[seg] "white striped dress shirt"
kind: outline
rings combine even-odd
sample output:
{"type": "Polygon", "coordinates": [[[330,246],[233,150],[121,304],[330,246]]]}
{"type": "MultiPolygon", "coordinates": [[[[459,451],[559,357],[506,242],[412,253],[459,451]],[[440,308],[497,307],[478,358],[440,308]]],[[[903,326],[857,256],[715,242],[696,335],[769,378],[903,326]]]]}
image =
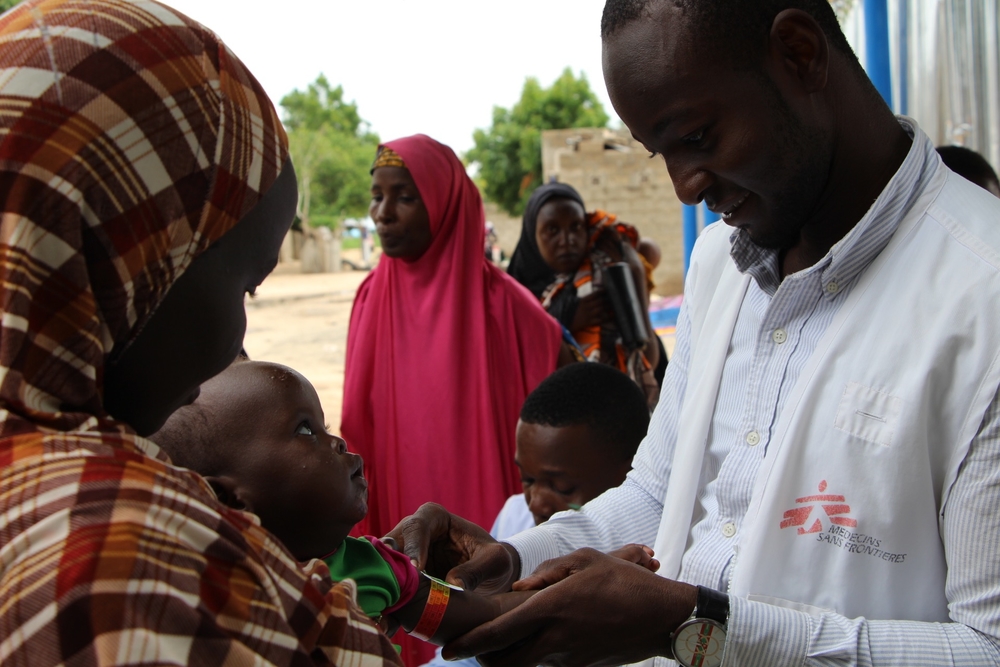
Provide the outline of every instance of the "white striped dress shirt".
{"type": "MultiPolygon", "coordinates": [[[[755,246],[741,230],[733,233],[731,254],[738,268],[754,277],[743,301],[724,368],[700,482],[700,490],[679,580],[723,590],[728,588],[736,539],[750,502],[752,489],[775,423],[800,372],[860,274],[884,248],[922,190],[937,160],[932,143],[906,119],[899,119],[915,141],[879,210],[874,210],[814,266],[780,280],[777,252],[755,246]]],[[[831,613],[818,616],[739,598],[732,598],[725,664],[766,666],[875,665],[926,666],[955,665],[1000,665],[1000,438],[1000,401],[994,399],[956,482],[944,516],[942,536],[948,557],[947,595],[953,624],[851,619],[831,613]],[[970,627],[989,628],[987,635],[970,627]]],[[[688,373],[690,321],[682,305],[677,331],[677,344],[649,430],[626,482],[585,506],[582,512],[561,513],[543,525],[509,540],[519,551],[524,575],[546,560],[587,545],[607,552],[629,542],[653,544],[659,526],[688,373]]]]}

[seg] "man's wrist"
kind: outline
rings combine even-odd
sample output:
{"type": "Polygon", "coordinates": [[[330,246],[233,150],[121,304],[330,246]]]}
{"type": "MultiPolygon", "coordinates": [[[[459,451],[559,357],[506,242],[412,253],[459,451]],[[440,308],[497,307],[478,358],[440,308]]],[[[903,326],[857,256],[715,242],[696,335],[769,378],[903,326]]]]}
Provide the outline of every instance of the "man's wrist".
{"type": "Polygon", "coordinates": [[[672,632],[671,648],[670,655],[683,667],[721,667],[724,658],[730,609],[728,594],[705,587],[697,586],[696,605],[690,618],[672,632]]]}
{"type": "Polygon", "coordinates": [[[506,590],[509,591],[514,582],[518,581],[521,577],[521,563],[520,554],[514,546],[506,542],[500,542],[500,544],[507,552],[510,559],[511,566],[510,571],[511,575],[509,580],[506,585],[506,590]]]}
{"type": "Polygon", "coordinates": [[[698,587],[660,577],[656,577],[661,581],[663,613],[660,617],[664,622],[662,626],[665,632],[661,638],[660,649],[656,654],[672,658],[672,641],[674,631],[694,614],[697,605],[698,593],[698,587]]]}

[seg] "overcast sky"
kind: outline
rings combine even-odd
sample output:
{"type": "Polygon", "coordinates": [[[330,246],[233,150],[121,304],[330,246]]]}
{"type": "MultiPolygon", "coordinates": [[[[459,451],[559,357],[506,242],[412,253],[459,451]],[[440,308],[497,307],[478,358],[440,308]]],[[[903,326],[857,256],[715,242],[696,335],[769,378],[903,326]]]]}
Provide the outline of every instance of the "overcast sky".
{"type": "Polygon", "coordinates": [[[600,22],[603,0],[163,0],[214,30],[247,65],[277,104],[283,94],[305,86],[324,72],[333,85],[343,85],[346,100],[356,100],[361,115],[385,141],[423,131],[462,152],[471,147],[474,128],[489,127],[493,105],[509,107],[518,99],[525,77],[534,75],[546,87],[567,67],[584,72],[613,120],[617,120],[606,94],[601,68],[600,22]]]}

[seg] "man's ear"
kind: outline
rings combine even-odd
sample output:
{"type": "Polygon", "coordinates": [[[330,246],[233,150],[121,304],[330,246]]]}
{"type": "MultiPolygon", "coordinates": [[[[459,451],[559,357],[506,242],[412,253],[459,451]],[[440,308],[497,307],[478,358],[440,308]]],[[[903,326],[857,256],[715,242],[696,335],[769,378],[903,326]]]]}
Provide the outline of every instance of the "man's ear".
{"type": "Polygon", "coordinates": [[[233,478],[228,476],[206,476],[205,479],[213,490],[221,503],[231,508],[242,511],[253,512],[253,509],[233,478]]]}
{"type": "Polygon", "coordinates": [[[771,54],[779,59],[785,72],[798,81],[804,92],[809,93],[819,92],[827,86],[830,61],[829,43],[823,29],[811,15],[804,11],[796,9],[787,9],[780,12],[773,21],[770,36],[771,54]]]}

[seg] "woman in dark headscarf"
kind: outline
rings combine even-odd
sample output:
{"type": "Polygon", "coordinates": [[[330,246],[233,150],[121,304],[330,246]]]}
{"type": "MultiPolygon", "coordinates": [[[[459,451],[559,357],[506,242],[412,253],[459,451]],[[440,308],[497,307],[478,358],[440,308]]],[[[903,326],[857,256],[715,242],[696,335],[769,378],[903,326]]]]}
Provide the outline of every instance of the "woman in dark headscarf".
{"type": "Polygon", "coordinates": [[[529,200],[523,219],[522,234],[508,270],[513,277],[530,289],[546,308],[574,337],[586,359],[612,365],[629,374],[646,392],[650,406],[655,405],[661,373],[656,373],[658,362],[665,370],[666,356],[647,316],[644,324],[651,342],[639,349],[623,347],[611,305],[604,286],[604,269],[611,263],[625,261],[632,268],[642,309],[645,310],[648,298],[647,277],[642,259],[635,251],[639,238],[634,227],[618,221],[616,216],[600,210],[588,213],[579,193],[569,185],[552,182],[537,188],[529,200]]]}
{"type": "Polygon", "coordinates": [[[30,0],[0,17],[0,226],[0,485],[0,662],[6,665],[399,664],[390,643],[356,607],[353,581],[334,585],[321,561],[300,564],[255,518],[221,504],[204,478],[178,467],[147,436],[178,407],[195,399],[200,384],[230,364],[240,349],[245,328],[244,298],[271,270],[295,210],[296,186],[284,132],[268,97],[240,61],[207,29],[159,3],[118,0],[30,0]]]}
{"type": "Polygon", "coordinates": [[[581,209],[585,210],[583,199],[571,185],[555,182],[542,185],[533,192],[526,207],[522,222],[522,231],[508,267],[508,273],[528,289],[540,300],[544,292],[555,280],[556,274],[541,256],[536,238],[537,218],[542,207],[551,200],[563,199],[578,203],[581,209]]]}

